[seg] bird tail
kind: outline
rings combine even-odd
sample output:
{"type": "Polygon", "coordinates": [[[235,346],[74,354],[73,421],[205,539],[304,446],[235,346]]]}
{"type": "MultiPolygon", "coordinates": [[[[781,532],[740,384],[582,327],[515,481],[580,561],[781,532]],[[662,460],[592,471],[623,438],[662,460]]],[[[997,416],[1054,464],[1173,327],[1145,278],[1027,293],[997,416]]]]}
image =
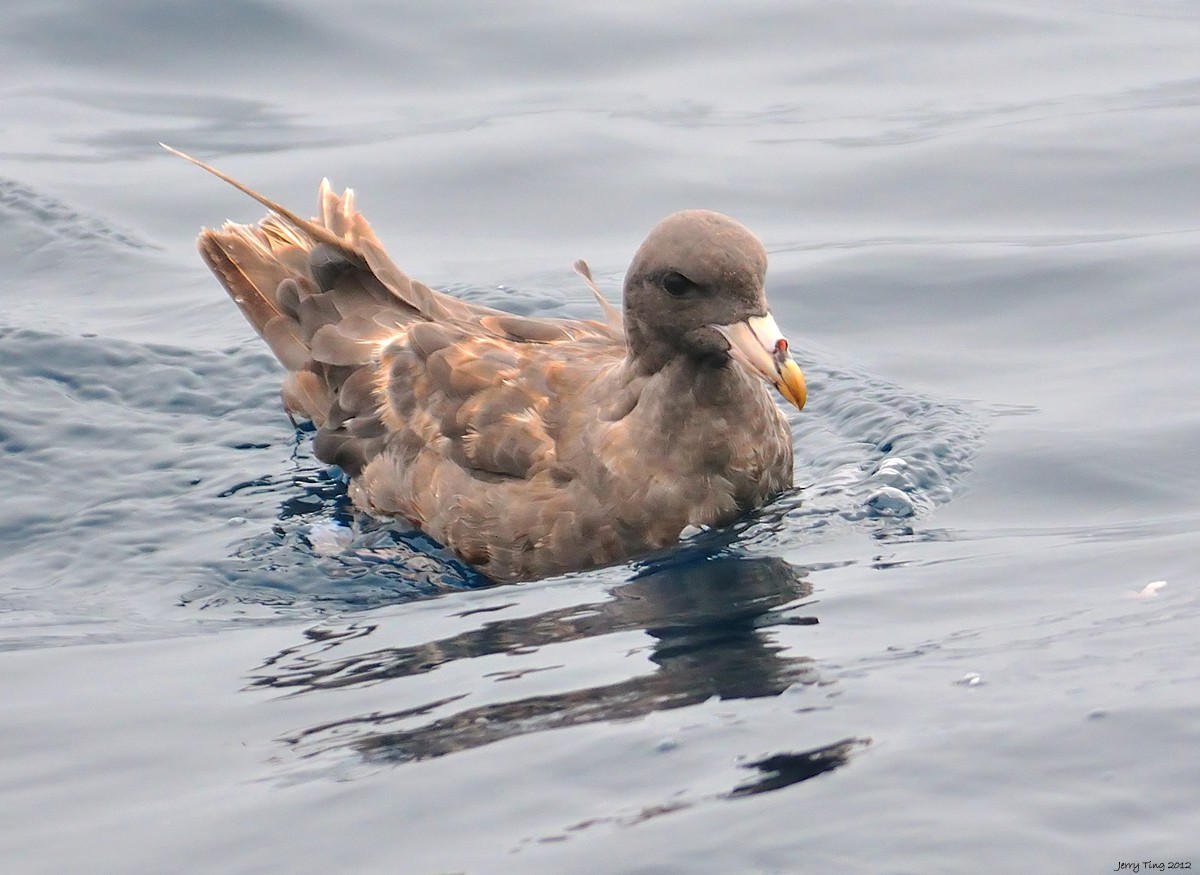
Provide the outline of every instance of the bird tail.
{"type": "Polygon", "coordinates": [[[442,319],[448,315],[442,295],[409,278],[390,261],[362,214],[355,209],[352,190],[337,196],[324,180],[319,191],[320,218],[306,220],[206,164],[169,147],[163,147],[205,169],[262,203],[271,212],[257,224],[226,223],[221,229],[203,229],[197,241],[200,254],[246,318],[289,372],[283,383],[284,403],[290,415],[310,420],[318,427],[317,453],[355,474],[381,447],[384,430],[379,422],[376,367],[380,345],[412,322],[442,319]],[[322,446],[336,440],[339,446],[322,446]]]}

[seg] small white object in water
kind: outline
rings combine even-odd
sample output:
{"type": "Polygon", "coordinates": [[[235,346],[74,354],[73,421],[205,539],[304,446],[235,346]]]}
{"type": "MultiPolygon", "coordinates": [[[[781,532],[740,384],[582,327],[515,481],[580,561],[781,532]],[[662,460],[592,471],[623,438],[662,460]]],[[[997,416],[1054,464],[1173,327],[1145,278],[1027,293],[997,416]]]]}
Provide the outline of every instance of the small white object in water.
{"type": "Polygon", "coordinates": [[[308,539],[315,553],[324,556],[335,555],[342,552],[351,543],[353,536],[349,528],[333,522],[311,524],[308,534],[308,539]]]}
{"type": "Polygon", "coordinates": [[[1167,582],[1163,580],[1158,580],[1147,583],[1141,591],[1128,593],[1127,596],[1133,598],[1148,598],[1157,595],[1159,590],[1166,586],[1167,582]]]}
{"type": "Polygon", "coordinates": [[[866,503],[870,509],[880,516],[893,517],[904,517],[911,516],[914,512],[914,507],[911,499],[905,492],[892,486],[885,486],[875,491],[867,500],[866,503]]]}
{"type": "Polygon", "coordinates": [[[897,457],[888,457],[881,462],[873,475],[872,479],[893,487],[898,487],[904,484],[907,479],[906,471],[908,464],[904,459],[897,457]]]}
{"type": "Polygon", "coordinates": [[[969,672],[954,683],[961,685],[974,687],[980,685],[982,682],[982,677],[979,673],[973,672],[969,672]]]}

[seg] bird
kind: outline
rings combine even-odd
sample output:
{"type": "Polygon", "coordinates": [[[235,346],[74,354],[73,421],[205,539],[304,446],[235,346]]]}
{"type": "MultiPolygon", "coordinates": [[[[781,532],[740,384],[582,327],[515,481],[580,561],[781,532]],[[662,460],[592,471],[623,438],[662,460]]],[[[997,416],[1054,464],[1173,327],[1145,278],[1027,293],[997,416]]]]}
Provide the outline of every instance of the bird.
{"type": "Polygon", "coordinates": [[[801,410],[808,396],[804,376],[764,297],[767,252],[755,234],[733,219],[710,210],[690,209],[668,215],[647,234],[625,274],[621,309],[605,300],[583,260],[574,265],[601,304],[601,319],[531,318],[467,302],[413,280],[393,263],[347,189],[339,196],[322,180],[317,218],[307,220],[204,162],[163,144],[170,151],[234,186],[268,208],[261,222],[202,229],[196,242],[203,260],[286,370],[281,393],[287,415],[315,426],[314,455],[349,475],[348,493],[359,510],[376,517],[406,519],[496,583],[532,580],[626,561],[669,548],[691,532],[725,526],[794,486],[791,428],[769,387],[801,410]]]}

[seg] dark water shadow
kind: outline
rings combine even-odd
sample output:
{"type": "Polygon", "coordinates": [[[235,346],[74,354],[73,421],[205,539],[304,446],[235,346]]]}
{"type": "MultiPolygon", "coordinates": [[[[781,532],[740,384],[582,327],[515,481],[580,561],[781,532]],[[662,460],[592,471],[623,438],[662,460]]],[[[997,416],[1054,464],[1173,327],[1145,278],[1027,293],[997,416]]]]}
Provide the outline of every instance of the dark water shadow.
{"type": "Polygon", "coordinates": [[[870,744],[870,739],[849,738],[829,745],[800,752],[782,752],[743,764],[744,768],[758,770],[756,778],[739,785],[727,794],[726,798],[740,798],[778,790],[832,771],[846,764],[850,756],[859,748],[870,744]]]}
{"type": "MultiPolygon", "coordinates": [[[[566,826],[561,832],[540,836],[532,840],[542,843],[565,841],[584,831],[600,826],[631,827],[659,817],[690,809],[709,802],[735,800],[781,789],[835,770],[847,764],[853,754],[873,743],[867,738],[846,738],[837,742],[802,752],[784,752],[742,764],[742,768],[758,770],[757,778],[735,786],[732,790],[720,793],[696,795],[677,794],[665,801],[641,807],[628,813],[592,817],[566,826]]],[[[530,842],[530,837],[520,842],[515,850],[530,842]]]]}
{"type": "MultiPolygon", "coordinates": [[[[466,632],[414,646],[381,648],[340,656],[344,647],[371,635],[377,626],[358,623],[337,631],[309,630],[310,641],[271,656],[252,676],[251,687],[273,689],[296,695],[371,685],[437,671],[453,662],[497,654],[528,654],[554,645],[643,629],[652,640],[649,656],[653,671],[611,683],[454,709],[470,694],[461,693],[389,712],[351,715],[298,731],[284,740],[305,757],[336,748],[352,748],[367,762],[396,764],[442,756],[522,735],[581,724],[637,718],[655,712],[694,705],[715,697],[726,700],[776,696],[795,685],[819,681],[810,658],[791,655],[765,631],[776,625],[815,625],[819,619],[803,611],[813,591],[804,571],[778,558],[755,558],[723,552],[701,557],[686,554],[645,565],[631,580],[612,589],[608,600],[570,606],[530,616],[490,620],[466,632]]],[[[485,675],[490,681],[517,678],[520,672],[507,676],[485,675]]]]}

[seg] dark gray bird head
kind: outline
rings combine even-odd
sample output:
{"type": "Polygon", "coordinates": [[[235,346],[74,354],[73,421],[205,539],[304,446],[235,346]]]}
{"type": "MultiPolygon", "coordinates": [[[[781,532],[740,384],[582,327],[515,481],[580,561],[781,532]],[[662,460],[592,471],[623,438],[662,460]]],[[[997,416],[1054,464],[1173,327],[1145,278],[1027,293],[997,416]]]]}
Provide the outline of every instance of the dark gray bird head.
{"type": "Polygon", "coordinates": [[[723,367],[731,358],[777,387],[783,396],[801,409],[807,399],[804,378],[767,307],[764,284],[768,256],[760,241],[746,228],[726,215],[706,210],[686,210],[667,217],[653,229],[637,251],[627,273],[624,286],[624,320],[630,355],[654,369],[675,355],[685,355],[723,367]]]}

